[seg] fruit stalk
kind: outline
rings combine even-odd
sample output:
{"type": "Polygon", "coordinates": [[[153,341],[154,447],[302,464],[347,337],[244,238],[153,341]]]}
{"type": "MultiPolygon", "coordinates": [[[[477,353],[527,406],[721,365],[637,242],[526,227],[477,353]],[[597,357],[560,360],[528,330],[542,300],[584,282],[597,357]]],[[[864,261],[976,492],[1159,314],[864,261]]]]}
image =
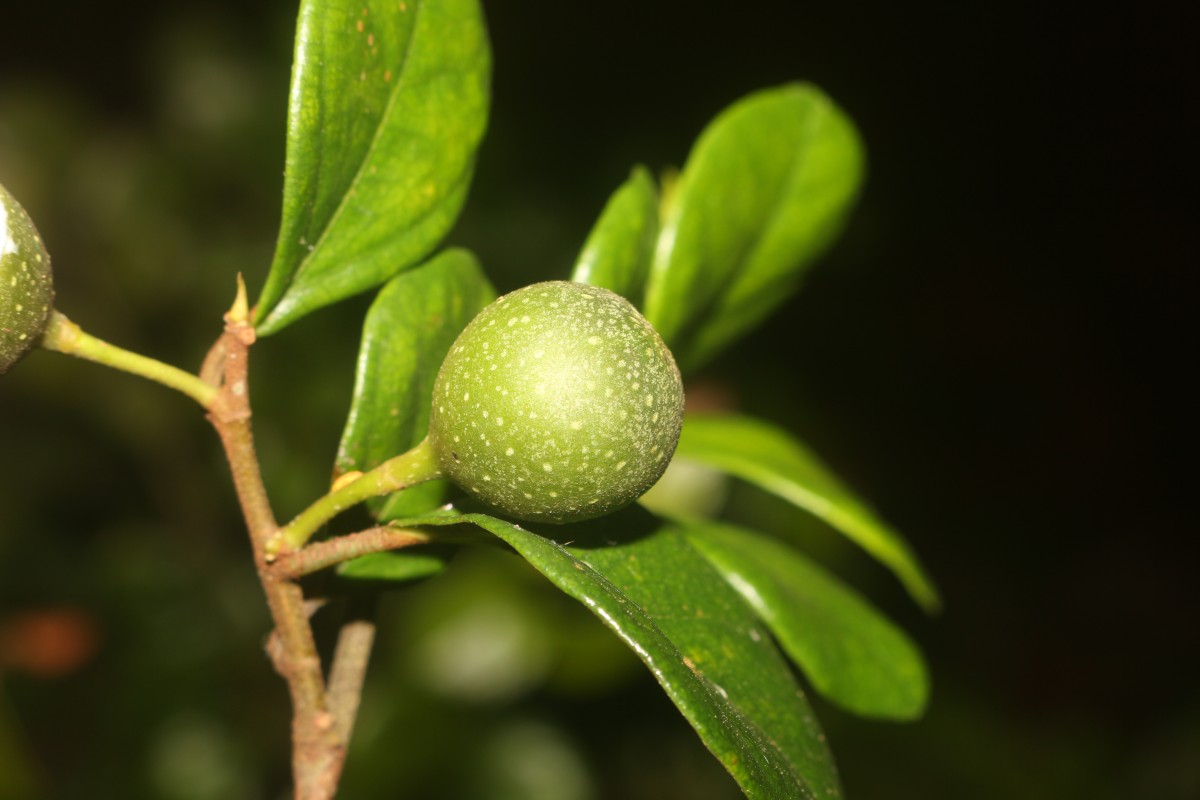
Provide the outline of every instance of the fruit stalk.
{"type": "Polygon", "coordinates": [[[268,544],[268,559],[300,548],[328,521],[343,511],[368,499],[393,493],[443,476],[427,438],[410,450],[387,461],[353,481],[323,496],[278,532],[268,544]]]}
{"type": "Polygon", "coordinates": [[[206,409],[211,408],[217,395],[217,389],[197,376],[173,366],[110,344],[87,333],[58,310],[52,311],[40,344],[45,349],[88,360],[122,371],[142,377],[176,390],[190,397],[206,409]]]}

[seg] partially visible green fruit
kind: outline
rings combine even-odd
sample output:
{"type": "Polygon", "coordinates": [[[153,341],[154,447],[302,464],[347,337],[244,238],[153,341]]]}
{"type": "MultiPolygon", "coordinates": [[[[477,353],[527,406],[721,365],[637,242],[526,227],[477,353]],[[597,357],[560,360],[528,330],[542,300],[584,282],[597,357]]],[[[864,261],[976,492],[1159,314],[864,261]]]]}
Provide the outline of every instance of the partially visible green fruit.
{"type": "Polygon", "coordinates": [[[47,324],[53,305],[54,293],[49,256],[35,227],[25,210],[7,190],[0,186],[0,375],[9,369],[37,344],[47,324]]]}
{"type": "Polygon", "coordinates": [[[466,492],[507,515],[524,520],[563,523],[603,516],[634,501],[658,480],[672,457],[681,430],[684,398],[681,378],[672,355],[654,329],[627,300],[603,288],[557,280],[531,285],[499,298],[476,317],[453,343],[435,382],[429,437],[442,470],[466,492]]]}

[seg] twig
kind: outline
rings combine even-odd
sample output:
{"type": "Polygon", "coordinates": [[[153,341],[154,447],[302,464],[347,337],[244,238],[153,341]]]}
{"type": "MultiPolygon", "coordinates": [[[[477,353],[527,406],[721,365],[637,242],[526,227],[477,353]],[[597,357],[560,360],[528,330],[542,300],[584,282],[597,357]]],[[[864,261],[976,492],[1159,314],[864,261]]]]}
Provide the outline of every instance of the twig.
{"type": "Polygon", "coordinates": [[[222,378],[225,355],[225,336],[218,338],[205,357],[199,372],[199,379],[215,387],[219,387],[222,378]]]}
{"type": "Polygon", "coordinates": [[[381,526],[317,542],[279,557],[268,568],[279,578],[292,580],[359,556],[426,543],[431,540],[428,535],[418,530],[381,526]]]}
{"type": "MultiPolygon", "coordinates": [[[[297,582],[280,577],[267,567],[266,544],[278,529],[263,483],[252,435],[248,377],[248,352],[256,337],[245,313],[240,313],[237,302],[226,318],[223,349],[222,379],[208,416],[222,440],[254,551],[255,561],[277,631],[270,651],[274,665],[288,684],[293,706],[293,771],[297,800],[328,800],[334,796],[345,756],[345,742],[329,708],[320,659],[315,644],[303,594],[297,582]]],[[[214,372],[210,369],[207,376],[212,381],[214,372]]]]}
{"type": "Polygon", "coordinates": [[[328,696],[330,708],[334,716],[335,734],[339,741],[348,744],[361,700],[363,686],[376,631],[374,620],[376,605],[375,597],[357,597],[352,602],[350,612],[351,618],[343,624],[339,634],[330,671],[328,696]]]}

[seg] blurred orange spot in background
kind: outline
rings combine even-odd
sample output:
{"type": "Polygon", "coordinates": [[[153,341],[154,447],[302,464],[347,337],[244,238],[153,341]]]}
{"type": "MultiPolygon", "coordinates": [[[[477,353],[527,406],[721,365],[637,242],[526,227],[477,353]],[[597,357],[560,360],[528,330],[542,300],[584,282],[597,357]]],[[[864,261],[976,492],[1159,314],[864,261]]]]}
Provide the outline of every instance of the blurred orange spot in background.
{"type": "Polygon", "coordinates": [[[93,616],[82,610],[70,608],[52,608],[25,611],[0,620],[0,669],[12,669],[43,678],[57,678],[73,672],[85,665],[98,649],[100,638],[99,626],[93,616]]]}

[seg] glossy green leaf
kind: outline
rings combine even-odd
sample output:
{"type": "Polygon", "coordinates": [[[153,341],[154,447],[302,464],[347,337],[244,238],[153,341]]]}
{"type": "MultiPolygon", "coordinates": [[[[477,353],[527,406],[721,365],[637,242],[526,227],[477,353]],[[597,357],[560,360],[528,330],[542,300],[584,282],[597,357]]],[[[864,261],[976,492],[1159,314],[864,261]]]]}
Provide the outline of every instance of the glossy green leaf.
{"type": "Polygon", "coordinates": [[[683,369],[694,368],[759,322],[796,288],[804,270],[834,240],[858,191],[864,170],[863,150],[853,124],[818,88],[805,84],[792,84],[751,94],[721,113],[697,139],[664,216],[646,294],[645,315],[672,348],[683,369]]]}
{"type": "Polygon", "coordinates": [[[282,222],[272,268],[255,313],[259,333],[272,334],[311,311],[373,287],[424,259],[450,229],[466,197],[477,148],[485,130],[489,99],[490,53],[478,0],[302,0],[298,25],[289,110],[282,222]]]}
{"type": "MultiPolygon", "coordinates": [[[[601,519],[568,526],[548,526],[535,532],[484,514],[466,514],[459,518],[489,531],[508,544],[563,591],[588,607],[641,658],[710,750],[732,774],[748,797],[784,800],[840,797],[840,788],[833,762],[819,727],[786,662],[751,609],[674,525],[663,521],[636,506],[601,519]],[[565,547],[545,534],[568,540],[565,547]]],[[[404,520],[405,526],[452,523],[452,518],[439,516],[421,520],[404,520]]]]}
{"type": "Polygon", "coordinates": [[[658,196],[654,181],[646,169],[638,167],[608,201],[577,259],[570,280],[607,288],[627,298],[636,306],[641,306],[645,282],[649,272],[659,227],[658,196]]]}
{"type": "Polygon", "coordinates": [[[787,654],[797,663],[817,690],[846,709],[867,716],[901,720],[915,719],[923,712],[928,698],[929,682],[923,658],[909,637],[872,607],[865,599],[787,544],[752,531],[708,522],[692,522],[682,526],[687,537],[768,625],[787,654]]]}
{"type": "MultiPolygon", "coordinates": [[[[434,377],[451,345],[466,324],[496,295],[474,257],[466,250],[454,249],[443,252],[425,264],[396,276],[380,291],[365,318],[350,411],[337,454],[336,472],[366,471],[418,444],[427,433],[434,377]]],[[[368,507],[380,518],[419,513],[443,502],[447,482],[434,481],[389,497],[368,502],[368,507]]]]}
{"type": "Polygon", "coordinates": [[[783,498],[823,520],[855,542],[895,573],[916,601],[929,611],[936,611],[940,605],[937,590],[903,536],[881,519],[849,490],[809,448],[783,429],[748,417],[729,415],[688,415],[685,421],[675,456],[704,463],[743,479],[783,498]]]}

